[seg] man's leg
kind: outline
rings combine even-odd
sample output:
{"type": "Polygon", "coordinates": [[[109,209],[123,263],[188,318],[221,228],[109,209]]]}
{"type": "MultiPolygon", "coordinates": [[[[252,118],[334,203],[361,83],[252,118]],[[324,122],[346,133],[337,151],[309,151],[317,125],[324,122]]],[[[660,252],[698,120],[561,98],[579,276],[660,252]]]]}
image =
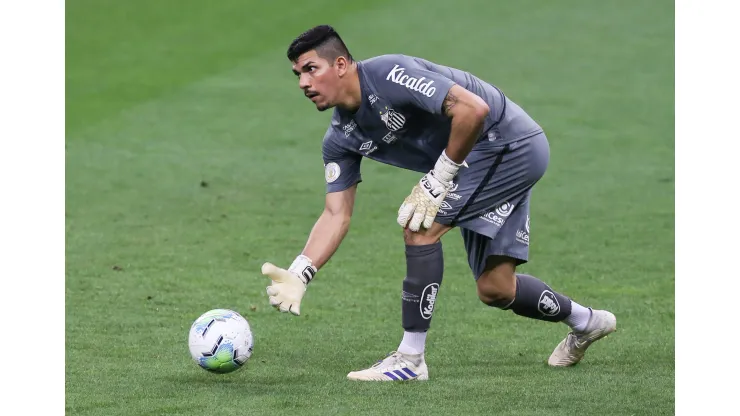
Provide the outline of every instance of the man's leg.
{"type": "Polygon", "coordinates": [[[402,325],[404,329],[404,335],[397,351],[406,354],[424,354],[426,334],[430,326],[433,312],[442,281],[444,268],[442,244],[439,238],[452,228],[435,222],[431,229],[415,232],[405,229],[404,234],[407,271],[403,282],[402,301],[402,325]]]}
{"type": "Polygon", "coordinates": [[[485,268],[478,278],[477,287],[480,300],[490,306],[512,311],[517,315],[550,322],[563,322],[572,328],[572,332],[558,345],[548,361],[550,366],[569,366],[578,363],[583,357],[586,350],[591,344],[616,330],[616,319],[611,312],[586,308],[550,288],[547,284],[532,276],[515,272],[517,260],[510,257],[493,255],[487,258],[485,268]]]}
{"type": "Polygon", "coordinates": [[[493,239],[467,229],[461,229],[468,253],[470,266],[476,278],[478,295],[481,301],[490,306],[511,311],[520,316],[551,322],[563,322],[572,328],[572,332],[556,349],[548,361],[551,366],[569,366],[579,362],[590,344],[616,330],[616,318],[610,312],[590,309],[582,306],[554,290],[544,282],[533,276],[516,273],[516,267],[528,261],[530,238],[530,222],[529,209],[531,190],[515,204],[505,204],[504,208],[499,207],[492,212],[504,219],[493,239]]]}
{"type": "Polygon", "coordinates": [[[404,234],[407,271],[402,290],[402,325],[404,329],[404,335],[398,349],[375,365],[367,369],[349,373],[348,378],[354,380],[378,381],[428,380],[428,371],[424,358],[424,351],[427,331],[429,327],[443,276],[443,256],[441,238],[452,227],[435,222],[431,228],[415,232],[405,229],[404,234]]]}
{"type": "Polygon", "coordinates": [[[609,312],[584,307],[556,291],[536,277],[516,272],[516,267],[528,261],[530,238],[530,190],[518,202],[498,207],[492,211],[504,220],[492,239],[467,229],[462,230],[471,269],[476,277],[478,294],[481,301],[490,306],[511,311],[520,316],[551,322],[562,322],[572,328],[572,332],[558,345],[548,361],[551,366],[569,366],[578,363],[583,357],[586,350],[593,342],[602,338],[616,330],[616,318],[609,312]]]}
{"type": "Polygon", "coordinates": [[[553,290],[546,284],[535,277],[529,275],[516,273],[517,260],[512,257],[492,255],[487,258],[485,268],[477,280],[477,289],[480,300],[487,305],[505,310],[510,310],[518,315],[534,319],[552,322],[564,322],[577,331],[584,331],[591,315],[591,310],[576,303],[567,297],[553,290]]]}

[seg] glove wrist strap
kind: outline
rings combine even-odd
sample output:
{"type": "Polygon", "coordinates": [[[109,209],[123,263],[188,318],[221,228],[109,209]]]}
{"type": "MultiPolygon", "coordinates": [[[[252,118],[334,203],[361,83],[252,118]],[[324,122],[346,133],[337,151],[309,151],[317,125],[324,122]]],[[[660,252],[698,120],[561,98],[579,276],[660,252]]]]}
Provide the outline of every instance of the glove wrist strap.
{"type": "Polygon", "coordinates": [[[317,273],[317,268],[312,265],[312,261],[304,255],[299,255],[293,262],[288,270],[293,273],[299,276],[299,278],[303,281],[304,285],[308,285],[317,273]]]}
{"type": "Polygon", "coordinates": [[[453,161],[447,156],[444,150],[436,162],[434,169],[434,176],[438,178],[441,181],[445,183],[451,182],[457,174],[459,169],[463,165],[457,163],[453,161]]]}

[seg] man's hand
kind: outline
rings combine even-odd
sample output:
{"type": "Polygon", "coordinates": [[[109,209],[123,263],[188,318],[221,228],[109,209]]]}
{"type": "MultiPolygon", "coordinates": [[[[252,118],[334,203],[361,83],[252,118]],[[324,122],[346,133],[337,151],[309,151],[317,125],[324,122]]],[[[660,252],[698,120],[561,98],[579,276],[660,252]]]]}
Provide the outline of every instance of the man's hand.
{"type": "Polygon", "coordinates": [[[272,284],[266,288],[270,304],[275,307],[281,312],[290,312],[295,315],[300,315],[300,307],[301,301],[305,293],[307,285],[310,282],[317,271],[311,264],[311,260],[304,256],[298,256],[289,269],[287,270],[278,267],[268,262],[262,265],[262,273],[267,276],[272,280],[272,284]]]}
{"type": "Polygon", "coordinates": [[[454,162],[443,153],[439,158],[433,170],[426,174],[412,190],[411,194],[407,197],[399,209],[397,223],[403,227],[407,227],[412,231],[418,231],[421,226],[427,229],[431,227],[440,207],[452,185],[452,181],[462,165],[454,162]]]}

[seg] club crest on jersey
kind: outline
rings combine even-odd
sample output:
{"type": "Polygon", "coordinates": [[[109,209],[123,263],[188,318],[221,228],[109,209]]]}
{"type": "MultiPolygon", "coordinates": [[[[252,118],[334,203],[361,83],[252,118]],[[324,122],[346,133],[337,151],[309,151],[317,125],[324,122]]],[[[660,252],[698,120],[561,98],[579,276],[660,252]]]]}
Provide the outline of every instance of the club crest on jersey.
{"type": "Polygon", "coordinates": [[[403,115],[393,110],[386,107],[386,112],[380,112],[381,119],[385,124],[389,130],[394,131],[401,129],[404,125],[406,120],[403,115]]]}

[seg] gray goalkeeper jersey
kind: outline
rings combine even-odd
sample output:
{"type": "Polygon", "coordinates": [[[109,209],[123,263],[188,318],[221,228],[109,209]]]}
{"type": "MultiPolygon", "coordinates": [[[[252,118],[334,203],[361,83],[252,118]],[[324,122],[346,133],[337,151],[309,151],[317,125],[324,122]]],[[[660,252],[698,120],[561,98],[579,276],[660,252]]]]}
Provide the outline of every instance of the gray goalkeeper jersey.
{"type": "Polygon", "coordinates": [[[353,113],[335,107],[331,123],[324,137],[322,148],[327,192],[342,191],[361,181],[360,166],[363,157],[402,168],[425,173],[432,169],[436,161],[448,144],[451,122],[443,112],[442,104],[450,88],[457,84],[479,96],[488,104],[490,110],[478,141],[486,140],[504,144],[532,136],[542,131],[541,127],[518,106],[504,95],[499,89],[467,72],[433,63],[423,59],[404,55],[384,55],[357,62],[362,98],[360,108],[353,113]]]}

